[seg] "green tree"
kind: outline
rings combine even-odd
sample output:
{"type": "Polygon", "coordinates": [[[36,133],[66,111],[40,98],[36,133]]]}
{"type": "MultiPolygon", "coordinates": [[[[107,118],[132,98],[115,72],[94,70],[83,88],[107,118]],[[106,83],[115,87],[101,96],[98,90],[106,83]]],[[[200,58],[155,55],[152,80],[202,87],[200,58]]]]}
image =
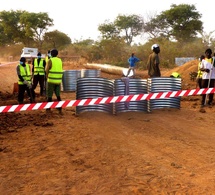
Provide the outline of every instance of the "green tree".
{"type": "Polygon", "coordinates": [[[103,38],[106,39],[110,39],[115,38],[119,36],[119,32],[116,28],[115,24],[113,23],[108,23],[108,21],[107,21],[103,24],[99,25],[98,29],[101,33],[103,38]]]}
{"type": "Polygon", "coordinates": [[[4,29],[2,24],[0,24],[0,46],[6,46],[4,45],[13,43],[13,41],[7,37],[8,36],[4,33],[4,29]]]}
{"type": "Polygon", "coordinates": [[[180,5],[171,4],[171,9],[161,12],[161,14],[156,16],[156,17],[151,20],[144,25],[144,31],[150,34],[151,35],[158,35],[162,37],[165,37],[171,40],[184,41],[190,41],[197,37],[198,33],[202,32],[203,26],[203,22],[199,19],[201,18],[201,14],[197,11],[196,12],[196,8],[194,5],[184,4],[178,4],[180,5]]]}
{"type": "Polygon", "coordinates": [[[141,34],[143,29],[143,18],[137,15],[127,15],[129,16],[123,15],[119,15],[114,22],[117,28],[120,33],[122,38],[124,38],[127,44],[129,45],[133,42],[133,38],[141,34]]]}
{"type": "Polygon", "coordinates": [[[128,45],[132,45],[130,44],[132,43],[134,38],[142,33],[143,25],[143,18],[137,15],[127,15],[129,16],[123,15],[118,15],[114,22],[112,23],[110,22],[109,24],[107,21],[103,24],[99,25],[98,29],[101,33],[103,38],[108,39],[110,39],[115,38],[113,39],[119,38],[119,41],[122,37],[128,45]]]}
{"type": "Polygon", "coordinates": [[[44,40],[46,44],[46,46],[48,49],[53,48],[62,48],[67,45],[71,44],[71,38],[69,37],[64,33],[57,30],[53,31],[45,33],[44,38],[44,40]]]}
{"type": "Polygon", "coordinates": [[[5,35],[7,38],[7,40],[11,40],[15,43],[20,43],[20,42],[27,46],[31,46],[32,48],[33,43],[37,43],[37,46],[40,47],[42,46],[43,36],[44,34],[47,30],[47,28],[53,25],[53,20],[48,17],[47,13],[31,13],[24,11],[19,11],[21,10],[16,11],[10,10],[12,11],[4,11],[0,12],[0,25],[3,27],[5,35]]]}
{"type": "MultiPolygon", "coordinates": [[[[20,23],[20,16],[25,12],[23,11],[16,11],[10,10],[12,11],[4,11],[0,12],[0,24],[3,28],[3,30],[4,36],[1,38],[3,38],[7,37],[8,43],[14,42],[14,43],[18,42],[22,42],[22,40],[24,36],[25,32],[24,34],[22,27],[20,23]]],[[[1,42],[5,42],[2,40],[1,40],[1,42]]]]}
{"type": "Polygon", "coordinates": [[[25,36],[31,38],[29,39],[33,39],[37,44],[37,47],[40,48],[42,47],[43,39],[43,37],[48,28],[49,27],[53,26],[53,20],[49,18],[47,13],[34,13],[24,12],[20,17],[20,23],[23,27],[23,31],[25,32],[25,36]]]}
{"type": "Polygon", "coordinates": [[[122,38],[121,40],[117,38],[116,39],[106,40],[102,40],[98,45],[102,58],[105,63],[110,63],[115,65],[119,65],[120,66],[126,62],[127,62],[127,53],[126,56],[126,61],[124,58],[125,52],[128,46],[129,47],[122,38]]]}

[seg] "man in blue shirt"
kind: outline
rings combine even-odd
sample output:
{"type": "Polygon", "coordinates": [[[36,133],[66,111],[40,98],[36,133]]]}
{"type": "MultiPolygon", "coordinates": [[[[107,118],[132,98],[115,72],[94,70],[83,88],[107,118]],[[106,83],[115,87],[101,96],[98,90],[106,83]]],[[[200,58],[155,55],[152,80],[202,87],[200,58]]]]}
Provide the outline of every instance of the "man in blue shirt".
{"type": "Polygon", "coordinates": [[[140,61],[140,59],[135,56],[134,53],[132,53],[130,58],[128,60],[129,64],[129,68],[126,76],[127,78],[130,73],[132,69],[133,72],[133,77],[135,74],[135,69],[136,63],[140,61]]]}

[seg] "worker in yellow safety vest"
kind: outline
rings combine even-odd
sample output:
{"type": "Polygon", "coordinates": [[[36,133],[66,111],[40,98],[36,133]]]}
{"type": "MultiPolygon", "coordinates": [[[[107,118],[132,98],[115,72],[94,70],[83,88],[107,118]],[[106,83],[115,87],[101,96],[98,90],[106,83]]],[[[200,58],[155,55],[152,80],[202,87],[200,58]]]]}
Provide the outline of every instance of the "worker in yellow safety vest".
{"type": "MultiPolygon", "coordinates": [[[[53,49],[52,51],[51,49],[51,57],[46,67],[47,86],[47,94],[48,102],[52,102],[52,97],[54,92],[56,96],[58,101],[61,101],[60,93],[63,74],[63,65],[62,60],[58,57],[58,51],[57,49],[53,49]]],[[[62,107],[58,108],[60,114],[62,114],[62,107]]],[[[47,111],[50,111],[50,109],[47,109],[47,111]]]]}
{"type": "Polygon", "coordinates": [[[35,94],[33,88],[32,90],[31,77],[30,65],[26,63],[26,58],[21,56],[19,64],[17,65],[16,70],[18,77],[18,100],[19,104],[23,104],[24,102],[24,95],[26,90],[28,95],[30,99],[31,104],[32,103],[35,102],[35,94]]]}
{"type": "Polygon", "coordinates": [[[48,61],[51,57],[51,53],[49,49],[46,57],[45,60],[47,65],[48,63],[48,61]]]}
{"type": "Polygon", "coordinates": [[[199,59],[198,68],[197,76],[196,81],[200,89],[201,87],[202,89],[202,77],[203,71],[201,71],[200,66],[201,68],[202,60],[206,59],[205,58],[205,55],[201,55],[199,59]]]}
{"type": "Polygon", "coordinates": [[[33,87],[32,85],[33,90],[35,90],[39,82],[40,90],[40,96],[44,96],[43,91],[45,87],[44,85],[45,81],[45,68],[46,64],[45,60],[41,58],[41,54],[40,51],[37,55],[37,58],[35,58],[32,64],[33,81],[33,87]]]}

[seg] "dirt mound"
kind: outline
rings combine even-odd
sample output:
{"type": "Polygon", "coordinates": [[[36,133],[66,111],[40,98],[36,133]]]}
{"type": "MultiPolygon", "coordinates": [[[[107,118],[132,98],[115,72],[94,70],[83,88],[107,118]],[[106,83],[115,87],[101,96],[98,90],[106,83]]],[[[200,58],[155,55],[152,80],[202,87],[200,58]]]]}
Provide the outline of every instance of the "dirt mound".
{"type": "Polygon", "coordinates": [[[198,70],[198,65],[199,61],[197,60],[193,60],[191,61],[186,63],[180,66],[174,68],[170,70],[166,71],[161,75],[164,76],[170,76],[172,72],[177,72],[181,75],[182,81],[182,89],[193,89],[197,87],[196,81],[195,79],[193,80],[191,79],[190,74],[192,72],[197,72],[198,70]]]}
{"type": "Polygon", "coordinates": [[[165,72],[163,76],[167,76],[171,75],[172,72],[176,72],[180,73],[183,79],[188,80],[189,80],[190,76],[189,75],[190,72],[197,72],[198,68],[198,65],[199,61],[197,60],[193,60],[191,61],[186,63],[180,66],[174,68],[166,72],[165,72]]]}

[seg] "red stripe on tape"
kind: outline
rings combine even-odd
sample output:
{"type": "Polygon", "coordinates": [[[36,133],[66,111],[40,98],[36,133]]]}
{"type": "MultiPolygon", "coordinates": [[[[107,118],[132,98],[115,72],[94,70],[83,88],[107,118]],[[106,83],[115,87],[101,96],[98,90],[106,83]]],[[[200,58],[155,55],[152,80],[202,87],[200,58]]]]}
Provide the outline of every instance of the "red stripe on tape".
{"type": "Polygon", "coordinates": [[[167,98],[171,97],[188,96],[200,94],[204,94],[215,93],[215,88],[205,88],[202,90],[203,89],[186,90],[173,91],[156,93],[144,94],[130,95],[126,95],[126,99],[125,96],[121,95],[122,96],[101,97],[96,98],[92,99],[92,98],[81,100],[70,100],[64,101],[52,102],[34,103],[26,105],[27,104],[14,105],[4,106],[0,106],[0,113],[9,112],[15,112],[27,110],[37,110],[47,108],[53,108],[62,107],[64,108],[70,106],[70,107],[75,106],[86,106],[90,104],[94,101],[93,105],[94,104],[100,104],[101,102],[106,104],[110,103],[125,102],[134,101],[149,100],[153,98],[154,99],[167,98]],[[106,100],[103,102],[104,98],[106,100]],[[163,94],[165,94],[164,98],[163,94]],[[201,93],[199,93],[200,91],[201,90],[201,93]],[[135,97],[135,99],[132,98],[135,97]]]}

